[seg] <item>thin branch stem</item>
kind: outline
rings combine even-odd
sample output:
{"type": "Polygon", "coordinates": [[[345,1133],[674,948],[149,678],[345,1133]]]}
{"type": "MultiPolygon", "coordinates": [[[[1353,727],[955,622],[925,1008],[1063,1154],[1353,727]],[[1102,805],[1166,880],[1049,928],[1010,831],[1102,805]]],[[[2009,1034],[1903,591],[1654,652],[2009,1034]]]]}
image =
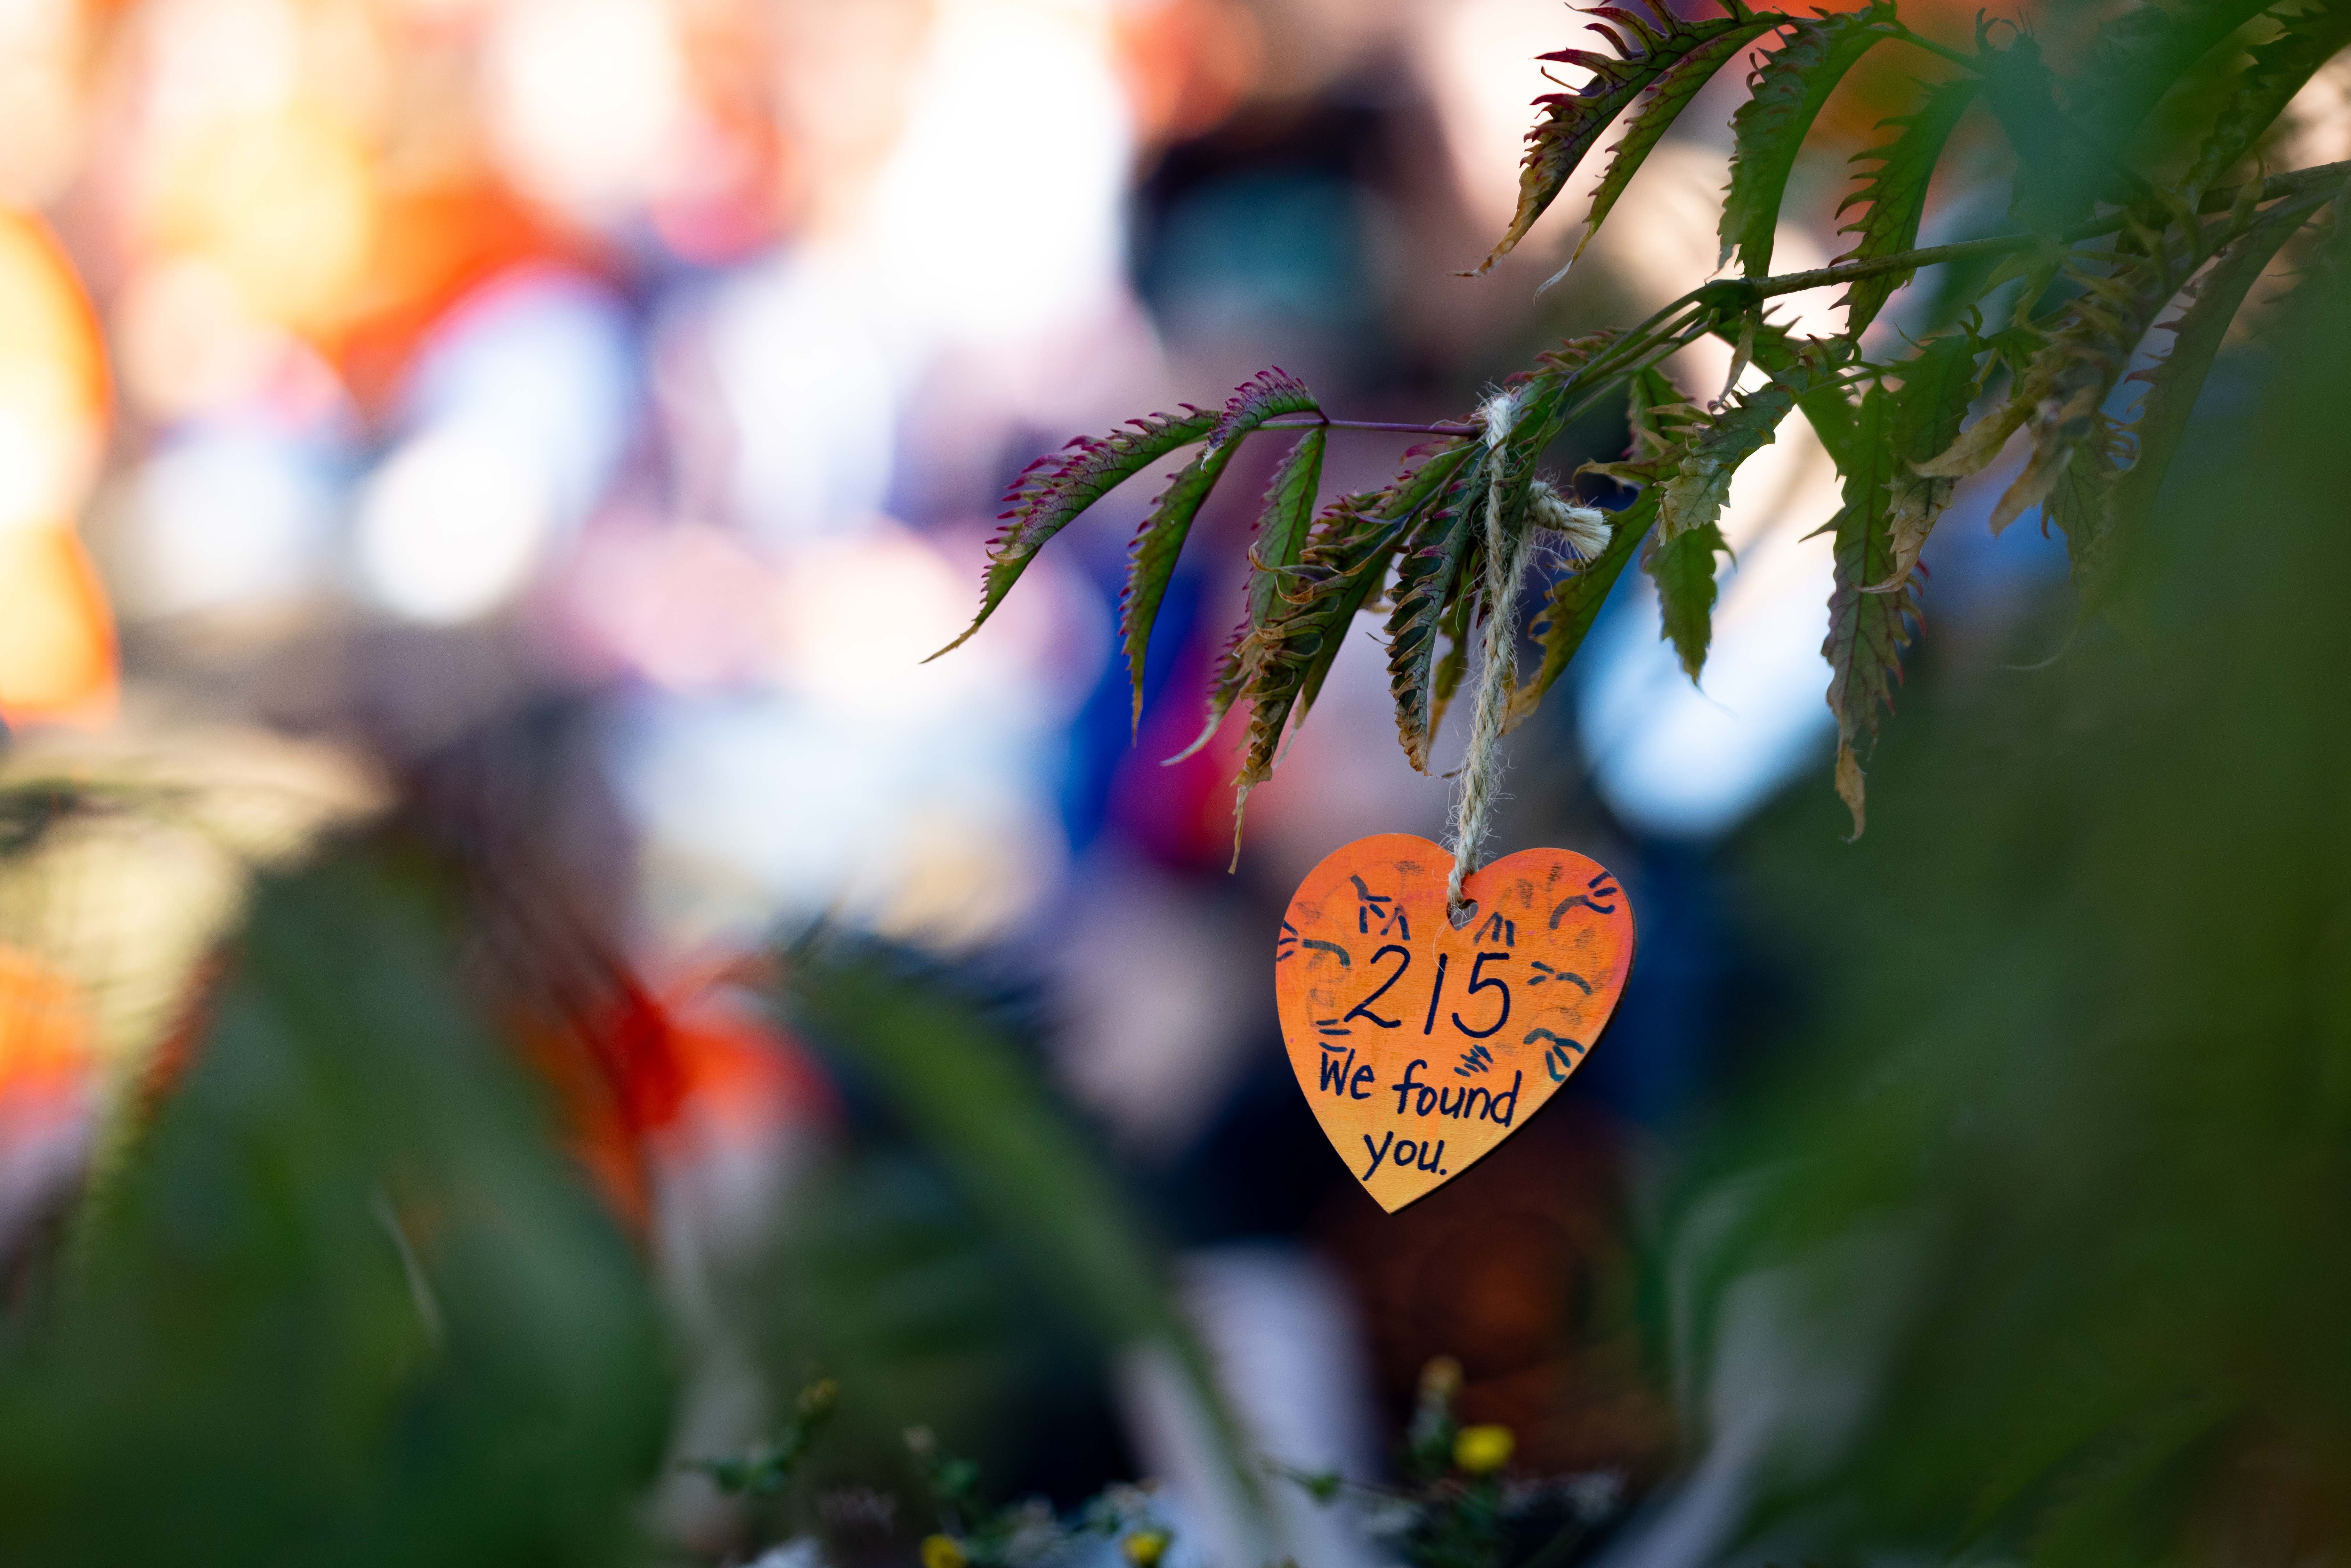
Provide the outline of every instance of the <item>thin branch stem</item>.
{"type": "Polygon", "coordinates": [[[1258,428],[1269,431],[1322,428],[1447,436],[1475,434],[1477,427],[1468,424],[1450,423],[1425,423],[1319,418],[1313,419],[1269,421],[1258,428]]]}
{"type": "MultiPolygon", "coordinates": [[[[1708,330],[1703,322],[1732,300],[1751,306],[1770,298],[1950,262],[2004,256],[2046,245],[2070,245],[2123,229],[2130,219],[2126,209],[2096,217],[2057,237],[2029,234],[1993,235],[1756,279],[1720,279],[1694,289],[1659,309],[1581,371],[1575,380],[1593,384],[1593,390],[1562,416],[1572,421],[1620,379],[1660,360],[1708,330]],[[1693,308],[1699,313],[1692,319],[1676,320],[1693,308]]],[[[1259,428],[1271,432],[1318,428],[1450,437],[1476,435],[1480,427],[1455,421],[1426,423],[1316,417],[1270,421],[1259,428]]],[[[2310,193],[2327,183],[2351,181],[2351,161],[2310,167],[2263,180],[2257,201],[2264,203],[2310,193]]],[[[2200,212],[2230,212],[2241,198],[2241,187],[2216,187],[2199,198],[2200,212]]],[[[2226,225],[2206,240],[2207,248],[2214,248],[2234,235],[2226,225]]]]}
{"type": "Polygon", "coordinates": [[[1891,24],[1889,37],[1921,49],[1969,71],[1972,75],[1981,76],[1983,72],[1980,61],[1973,57],[1919,35],[1899,21],[1891,24]]]}
{"type": "MultiPolygon", "coordinates": [[[[2035,234],[1991,236],[1838,264],[1805,271],[1746,281],[1740,285],[1758,298],[1767,298],[1951,261],[2004,255],[2046,244],[2045,237],[2035,234]]],[[[2111,227],[2121,227],[2119,219],[2111,227]]]]}
{"type": "MultiPolygon", "coordinates": [[[[1695,303],[1707,288],[1744,291],[1758,299],[1948,262],[2005,255],[2047,244],[2071,244],[2124,228],[2129,214],[2119,211],[2090,221],[2055,240],[2038,235],[1997,235],[1836,264],[1819,268],[1751,280],[1719,280],[1684,296],[1676,305],[1695,303]]],[[[2309,168],[2263,181],[2259,201],[2267,202],[2308,192],[2317,186],[2351,178],[2351,161],[2309,168]]],[[[2200,211],[2219,212],[2230,210],[2241,195],[2241,186],[2211,190],[2199,202],[2200,211]]]]}

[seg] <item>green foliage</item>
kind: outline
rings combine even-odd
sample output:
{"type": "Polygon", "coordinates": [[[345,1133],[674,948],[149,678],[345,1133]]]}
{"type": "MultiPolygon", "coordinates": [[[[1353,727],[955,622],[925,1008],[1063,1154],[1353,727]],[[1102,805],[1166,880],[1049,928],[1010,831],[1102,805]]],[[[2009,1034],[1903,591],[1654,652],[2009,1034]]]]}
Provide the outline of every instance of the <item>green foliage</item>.
{"type": "Polygon", "coordinates": [[[1749,278],[1767,276],[1783,194],[1802,141],[1831,93],[1865,53],[1890,36],[1891,0],[1874,0],[1865,10],[1791,22],[1780,47],[1768,57],[1750,83],[1750,96],[1731,119],[1734,150],[1719,227],[1724,263],[1737,251],[1749,278]]]}
{"type": "MultiPolygon", "coordinates": [[[[1518,204],[1509,228],[1479,270],[1483,272],[1516,246],[1557,196],[1566,181],[1620,112],[1654,83],[1660,88],[1650,107],[1670,104],[1667,120],[1737,47],[1785,18],[1755,16],[1738,0],[1730,0],[1729,16],[1691,24],[1663,6],[1595,7],[1590,14],[1604,19],[1594,26],[1616,48],[1614,57],[1570,47],[1544,55],[1542,60],[1581,67],[1593,74],[1578,90],[1546,96],[1536,102],[1546,112],[1527,138],[1518,204]],[[1659,83],[1667,71],[1687,63],[1690,68],[1671,83],[1659,83]]],[[[1663,125],[1627,133],[1636,156],[1623,172],[1625,183],[1663,125]]],[[[1586,230],[1596,229],[1606,205],[1597,202],[1586,230]]]]}
{"type": "Polygon", "coordinates": [[[1431,680],[1439,629],[1450,605],[1463,601],[1462,581],[1488,488],[1489,469],[1498,458],[1481,448],[1407,544],[1397,567],[1393,592],[1394,607],[1386,622],[1390,685],[1401,741],[1414,768],[1426,772],[1432,735],[1431,680]]]}
{"type": "Polygon", "coordinates": [[[1155,1568],[1175,1535],[1146,1488],[1113,1484],[1065,1516],[1037,1498],[1011,1506],[990,1506],[986,1498],[977,1464],[946,1451],[925,1427],[904,1433],[906,1444],[920,1469],[936,1511],[939,1530],[925,1541],[921,1557],[926,1568],[1030,1568],[1066,1558],[1076,1544],[1090,1537],[1117,1540],[1123,1558],[1135,1568],[1155,1568]]]}
{"type": "Polygon", "coordinates": [[[0,1339],[0,1559],[16,1568],[120,1563],[247,1568],[254,1564],[622,1564],[642,1561],[637,1501],[657,1473],[671,1398],[659,1313],[643,1268],[559,1145],[535,1086],[467,998],[438,885],[357,858],[266,887],[228,961],[193,1060],[97,1204],[53,1297],[9,1318],[0,1339]]]}
{"type": "Polygon", "coordinates": [[[693,1460],[688,1467],[705,1475],[723,1492],[758,1497],[774,1496],[793,1479],[814,1441],[838,1408],[838,1387],[831,1379],[823,1379],[804,1386],[798,1397],[791,1416],[775,1440],[763,1443],[740,1455],[693,1460]]]}
{"type": "MultiPolygon", "coordinates": [[[[1434,434],[1387,488],[1336,500],[1305,524],[1322,448],[1304,442],[1277,477],[1250,562],[1249,612],[1211,682],[1207,734],[1238,705],[1250,711],[1238,797],[1267,778],[1286,733],[1302,719],[1355,613],[1385,599],[1390,682],[1401,745],[1425,768],[1434,726],[1466,665],[1468,632],[1482,618],[1484,509],[1496,502],[1507,538],[1525,531],[1544,450],[1574,418],[1623,406],[1635,440],[1624,461],[1585,465],[1643,491],[1600,561],[1556,564],[1538,632],[1543,660],[1510,706],[1516,723],[1558,682],[1641,533],[1671,640],[1693,680],[1704,670],[1721,507],[1739,468],[1800,408],[1844,477],[1837,579],[1828,612],[1840,788],[1861,822],[1859,754],[1884,712],[1915,622],[1917,555],[1959,482],[1989,467],[2021,433],[2027,460],[1992,513],[1995,529],[2035,510],[2066,535],[2083,616],[2104,613],[2212,358],[2267,270],[2291,262],[2296,235],[2341,195],[2351,163],[2268,173],[2254,164],[2293,95],[2351,39],[2346,0],[2190,0],[2168,9],[2144,5],[2105,22],[2070,78],[2053,72],[2030,30],[1981,16],[1967,47],[1918,35],[1883,0],[1855,12],[1800,18],[1726,0],[1723,15],[1696,20],[1630,4],[1589,12],[1613,53],[1562,48],[1542,58],[1586,72],[1584,81],[1539,100],[1514,216],[1486,266],[1518,246],[1619,116],[1625,120],[1575,250],[1619,204],[1641,162],[1709,78],[1751,45],[1768,47],[1730,122],[1735,151],[1719,231],[1744,276],[1701,284],[1636,326],[1579,338],[1506,382],[1497,399],[1434,434]],[[1887,141],[1864,153],[1847,256],[1812,272],[1769,274],[1774,233],[1812,127],[1856,61],[1884,44],[1940,62],[1887,141]],[[1980,104],[2008,142],[2009,226],[1919,249],[1928,198],[1963,118],[1980,104]],[[1952,267],[1907,324],[1939,334],[1922,351],[1865,355],[1861,337],[1927,267],[1952,267]],[[1845,331],[1799,340],[1767,314],[1778,296],[1846,285],[1845,331]],[[1657,365],[1708,334],[1737,345],[1731,388],[1673,389],[1657,365]],[[2185,297],[2172,361],[2158,366],[2143,411],[2126,408],[2121,383],[2166,312],[2185,297]]],[[[1046,460],[1014,486],[1008,528],[988,570],[982,619],[1045,538],[1153,458],[1204,437],[1212,443],[1144,526],[1127,594],[1128,663],[1136,675],[1160,594],[1228,445],[1253,428],[1341,428],[1301,385],[1272,372],[1240,389],[1223,414],[1160,418],[1046,460]]]]}
{"type": "Polygon", "coordinates": [[[1002,1233],[1106,1349],[1153,1350],[1184,1371],[1247,1496],[1255,1497],[1255,1473],[1240,1461],[1238,1438],[1196,1344],[1176,1318],[1144,1226],[1119,1198],[1115,1186],[1073,1126],[1055,1112],[1006,1039],[964,1001],[896,968],[884,956],[819,938],[794,955],[778,1003],[870,1082],[925,1148],[942,1164],[970,1207],[1002,1233]]]}
{"type": "Polygon", "coordinates": [[[1899,656],[1909,637],[1907,620],[1916,611],[1907,576],[1896,572],[1892,517],[1893,465],[1899,455],[1886,430],[1892,396],[1882,386],[1870,389],[1862,404],[1860,435],[1865,462],[1847,474],[1843,507],[1832,524],[1834,534],[1834,585],[1830,605],[1830,628],[1823,651],[1833,671],[1827,701],[1838,725],[1837,785],[1854,818],[1854,837],[1861,836],[1865,820],[1857,743],[1876,731],[1880,709],[1892,706],[1892,688],[1901,678],[1899,656]],[[1870,593],[1868,585],[1890,580],[1896,585],[1891,593],[1870,593]]]}
{"type": "Polygon", "coordinates": [[[1570,1560],[1594,1527],[1618,1510],[1623,1478],[1606,1471],[1538,1479],[1510,1472],[1515,1434],[1499,1426],[1463,1427],[1451,1407],[1464,1375],[1458,1362],[1440,1355],[1422,1371],[1416,1404],[1395,1469],[1397,1484],[1377,1487],[1351,1481],[1337,1473],[1305,1471],[1271,1460],[1267,1468],[1325,1506],[1344,1500],[1359,1504],[1366,1529],[1411,1568],[1552,1568],[1570,1560]]]}
{"type": "Polygon", "coordinates": [[[1121,632],[1133,689],[1133,719],[1139,727],[1148,643],[1165,591],[1195,518],[1240,444],[1230,442],[1208,447],[1196,455],[1169,484],[1138,529],[1130,548],[1131,568],[1121,602],[1121,632]]]}
{"type": "MultiPolygon", "coordinates": [[[[1868,260],[1904,254],[1914,248],[1932,176],[1952,133],[1982,89],[1980,78],[1959,77],[1937,86],[1917,111],[1885,122],[1901,129],[1891,141],[1855,155],[1853,162],[1873,161],[1876,164],[1860,187],[1840,204],[1839,214],[1856,205],[1863,209],[1857,221],[1842,231],[1858,236],[1844,260],[1868,260]]],[[[1888,298],[1911,279],[1908,269],[1863,277],[1853,283],[1846,298],[1848,332],[1857,337],[1873,321],[1888,298]]]]}
{"type": "Polygon", "coordinates": [[[2111,528],[2126,534],[2143,527],[2188,423],[2189,417],[2231,326],[2252,290],[2307,216],[2311,199],[2281,203],[2234,240],[2192,287],[2192,299],[2170,325],[2175,337],[2169,353],[2146,376],[2151,385],[2137,424],[2137,459],[2110,490],[2111,528]]]}
{"type": "Polygon", "coordinates": [[[1654,520],[1656,491],[1652,488],[1616,517],[1607,549],[1580,571],[1562,574],[1554,582],[1542,609],[1530,630],[1541,653],[1537,671],[1514,694],[1507,722],[1513,728],[1534,712],[1545,694],[1565,670],[1585,637],[1614,585],[1654,520]]]}
{"type": "Polygon", "coordinates": [[[2230,83],[2224,102],[2183,183],[2183,193],[2192,199],[2199,195],[2243,158],[2321,66],[2351,41],[2351,6],[2337,0],[2322,0],[2268,41],[2251,47],[2242,68],[2230,83]]]}
{"type": "Polygon", "coordinates": [[[976,632],[1015,585],[1031,559],[1048,540],[1113,489],[1164,456],[1211,435],[1223,423],[1224,414],[1188,407],[1179,415],[1155,414],[1131,422],[1131,427],[1101,438],[1075,437],[1060,452],[1038,459],[1020,474],[1008,493],[1002,528],[990,546],[981,608],[971,627],[940,653],[951,652],[976,632]]]}
{"type": "MultiPolygon", "coordinates": [[[[1776,1364],[1869,1391],[1830,1455],[1802,1456],[1812,1432],[1759,1456],[1757,1495],[1718,1560],[2081,1564],[2329,1561],[2346,1549],[2351,1419],[2351,1256],[2341,1245],[2351,1178],[2351,766],[2341,672],[2351,665],[2351,534],[2342,527],[2351,455],[2337,431],[2351,382],[2351,320],[2339,288],[2288,319],[2265,389],[2199,426],[2128,563],[2134,638],[2087,634],[2045,675],[1932,682],[1878,752],[1875,772],[1906,804],[1855,852],[1823,852],[1823,810],[1800,799],[1755,827],[1735,852],[1745,918],[1787,971],[1812,976],[1807,1003],[1677,1203],[1675,1321],[1691,1325],[1688,1385],[1703,1387],[1758,1330],[1735,1281],[1780,1280],[1793,1292],[1784,1324],[1833,1356],[1826,1367],[1780,1338],[1776,1364]],[[2258,531],[2259,548],[2214,549],[2215,517],[2258,531]]],[[[2066,618],[2055,604],[2018,643],[2041,646],[2066,618]]]]}
{"type": "MultiPolygon", "coordinates": [[[[1180,471],[1141,527],[1132,546],[1130,575],[1122,598],[1122,632],[1129,664],[1134,719],[1139,726],[1147,645],[1165,591],[1196,514],[1247,436],[1281,414],[1318,412],[1312,393],[1301,382],[1276,368],[1240,386],[1206,434],[1208,444],[1180,471]]],[[[1293,565],[1316,499],[1322,448],[1321,431],[1309,431],[1277,476],[1259,526],[1271,552],[1257,561],[1259,570],[1252,583],[1250,624],[1238,635],[1217,683],[1224,712],[1242,686],[1249,633],[1260,623],[1261,605],[1275,597],[1280,573],[1293,565]]],[[[967,639],[995,606],[987,600],[967,639]]]]}
{"type": "Polygon", "coordinates": [[[1639,99],[1596,189],[1583,233],[1569,260],[1578,258],[1646,158],[1689,102],[1724,63],[1782,21],[1775,14],[1744,19],[1690,48],[1651,84],[1639,99]]]}
{"type": "Polygon", "coordinates": [[[1687,528],[1668,538],[1658,533],[1644,553],[1644,567],[1657,586],[1666,638],[1673,644],[1685,672],[1695,681],[1703,668],[1711,637],[1711,613],[1717,599],[1717,557],[1729,552],[1716,523],[1708,521],[1687,528]]]}

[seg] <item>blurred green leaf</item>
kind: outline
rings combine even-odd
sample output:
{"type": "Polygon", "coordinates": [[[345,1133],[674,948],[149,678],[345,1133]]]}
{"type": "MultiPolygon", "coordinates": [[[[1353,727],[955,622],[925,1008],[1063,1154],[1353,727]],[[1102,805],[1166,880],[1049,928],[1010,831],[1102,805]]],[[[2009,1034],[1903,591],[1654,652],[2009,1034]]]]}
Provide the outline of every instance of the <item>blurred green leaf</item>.
{"type": "Polygon", "coordinates": [[[666,1354],[641,1267],[559,1147],[529,1085],[462,998],[429,889],[350,860],[264,889],[190,1065],[91,1223],[77,1270],[43,1310],[11,1325],[0,1358],[0,1561],[17,1566],[97,1564],[608,1564],[641,1561],[634,1509],[658,1465],[667,1414],[666,1354]]]}

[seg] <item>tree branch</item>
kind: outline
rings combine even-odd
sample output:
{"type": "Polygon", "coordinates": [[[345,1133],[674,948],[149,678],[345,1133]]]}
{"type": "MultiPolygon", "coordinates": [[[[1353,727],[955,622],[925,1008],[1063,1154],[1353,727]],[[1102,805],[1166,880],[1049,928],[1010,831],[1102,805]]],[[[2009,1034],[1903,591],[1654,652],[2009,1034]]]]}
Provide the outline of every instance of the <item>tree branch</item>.
{"type": "Polygon", "coordinates": [[[1326,428],[1339,430],[1382,432],[1446,436],[1475,434],[1479,427],[1468,424],[1450,423],[1426,423],[1319,418],[1268,421],[1258,428],[1268,431],[1326,428]]]}

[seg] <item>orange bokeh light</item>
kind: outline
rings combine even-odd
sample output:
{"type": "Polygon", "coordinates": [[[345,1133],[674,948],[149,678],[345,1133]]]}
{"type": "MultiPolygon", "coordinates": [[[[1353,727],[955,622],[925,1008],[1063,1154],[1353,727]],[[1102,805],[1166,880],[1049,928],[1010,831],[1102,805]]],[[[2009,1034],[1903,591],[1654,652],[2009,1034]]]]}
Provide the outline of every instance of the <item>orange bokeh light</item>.
{"type": "Polygon", "coordinates": [[[330,329],[347,318],[366,276],[378,225],[377,193],[368,152],[350,129],[329,115],[297,109],[225,120],[196,138],[165,166],[151,214],[155,238],[165,250],[210,261],[235,284],[246,308],[257,317],[307,333],[330,329]]]}
{"type": "Polygon", "coordinates": [[[0,529],[0,715],[13,727],[30,722],[101,722],[112,715],[118,692],[119,670],[111,614],[95,568],[76,533],[63,525],[0,529]]]}
{"type": "Polygon", "coordinates": [[[85,997],[75,983],[22,950],[0,946],[0,1144],[37,1135],[81,1116],[87,1110],[95,1066],[94,1028],[85,997]]]}
{"type": "Polygon", "coordinates": [[[111,713],[119,682],[113,622],[106,594],[72,525],[93,484],[105,439],[110,394],[98,317],[69,263],[44,225],[22,214],[0,211],[0,715],[8,721],[99,719],[111,713]]]}

